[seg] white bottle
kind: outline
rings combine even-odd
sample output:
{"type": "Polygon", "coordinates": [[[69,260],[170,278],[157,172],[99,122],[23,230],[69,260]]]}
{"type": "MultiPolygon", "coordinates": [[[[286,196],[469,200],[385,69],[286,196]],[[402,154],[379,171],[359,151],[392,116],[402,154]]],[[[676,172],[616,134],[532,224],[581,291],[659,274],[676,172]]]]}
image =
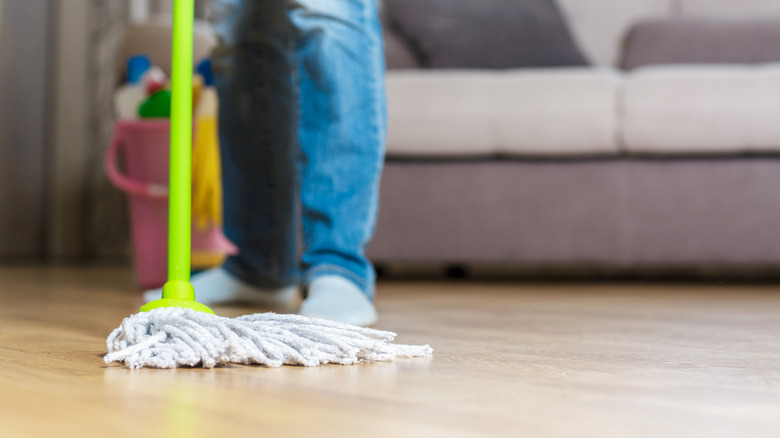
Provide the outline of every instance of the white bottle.
{"type": "Polygon", "coordinates": [[[115,115],[118,120],[135,120],[139,119],[138,110],[140,105],[147,98],[145,87],[139,84],[125,84],[117,89],[114,95],[114,107],[115,115]]]}
{"type": "Polygon", "coordinates": [[[115,115],[118,120],[135,120],[139,119],[138,111],[141,104],[146,100],[149,95],[149,90],[160,88],[167,82],[166,74],[158,67],[150,67],[141,77],[137,83],[128,83],[123,85],[118,88],[114,95],[114,107],[115,115]]]}

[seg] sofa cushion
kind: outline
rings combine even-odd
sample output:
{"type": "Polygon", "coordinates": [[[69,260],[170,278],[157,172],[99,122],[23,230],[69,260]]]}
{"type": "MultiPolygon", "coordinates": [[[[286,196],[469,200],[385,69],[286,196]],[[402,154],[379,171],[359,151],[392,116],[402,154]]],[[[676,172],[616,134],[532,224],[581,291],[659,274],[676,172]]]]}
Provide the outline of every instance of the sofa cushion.
{"type": "Polygon", "coordinates": [[[634,22],[652,17],[667,17],[672,16],[679,0],[556,0],[571,29],[576,41],[589,60],[596,64],[606,66],[616,66],[619,58],[619,53],[623,39],[630,27],[634,22]]]}
{"type": "Polygon", "coordinates": [[[686,16],[735,18],[742,17],[760,17],[769,15],[780,16],[780,3],[776,0],[678,0],[679,13],[686,16]]]}
{"type": "Polygon", "coordinates": [[[629,70],[645,65],[684,63],[755,63],[780,62],[780,18],[760,18],[758,19],[725,20],[719,19],[661,19],[640,22],[632,28],[626,41],[622,63],[622,67],[629,70]]]}
{"type": "Polygon", "coordinates": [[[389,123],[387,151],[388,155],[433,156],[441,155],[460,156],[489,155],[493,153],[492,135],[490,131],[492,114],[488,97],[488,84],[494,75],[481,71],[465,72],[461,71],[435,72],[419,70],[415,71],[389,71],[386,78],[389,123]]]}
{"type": "Polygon", "coordinates": [[[691,65],[642,67],[629,74],[627,79],[623,105],[623,142],[627,151],[656,154],[731,154],[743,152],[780,152],[780,64],[766,64],[759,66],[720,65],[691,65]]]}
{"type": "Polygon", "coordinates": [[[570,68],[555,69],[487,71],[457,70],[435,72],[427,70],[389,72],[387,78],[389,112],[388,156],[469,157],[516,156],[573,156],[618,154],[616,108],[621,79],[615,71],[607,69],[570,68]]]}
{"type": "Polygon", "coordinates": [[[385,28],[383,32],[383,37],[385,53],[385,62],[387,70],[404,69],[413,69],[421,67],[419,61],[406,42],[392,30],[385,28]]]}
{"type": "Polygon", "coordinates": [[[389,22],[401,32],[418,50],[423,57],[423,65],[432,68],[485,68],[490,69],[526,67],[578,66],[588,64],[577,48],[553,0],[384,0],[389,22]]]}

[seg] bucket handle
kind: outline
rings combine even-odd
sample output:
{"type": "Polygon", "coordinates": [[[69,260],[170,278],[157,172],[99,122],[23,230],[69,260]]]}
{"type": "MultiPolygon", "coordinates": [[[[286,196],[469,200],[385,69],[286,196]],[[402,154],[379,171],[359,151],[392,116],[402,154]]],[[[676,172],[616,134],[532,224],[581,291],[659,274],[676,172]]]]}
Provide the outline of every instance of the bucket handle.
{"type": "Polygon", "coordinates": [[[168,187],[164,185],[142,182],[124,175],[117,167],[117,158],[119,149],[124,145],[116,131],[105,157],[104,166],[110,181],[120,189],[129,194],[155,199],[163,200],[168,198],[168,187]]]}

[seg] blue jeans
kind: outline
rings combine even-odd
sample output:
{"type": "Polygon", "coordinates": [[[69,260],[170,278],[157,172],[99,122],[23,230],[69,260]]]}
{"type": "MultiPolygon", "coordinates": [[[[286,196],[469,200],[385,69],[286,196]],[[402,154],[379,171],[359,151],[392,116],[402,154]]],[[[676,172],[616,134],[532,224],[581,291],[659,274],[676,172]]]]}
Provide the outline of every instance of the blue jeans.
{"type": "Polygon", "coordinates": [[[376,273],[365,255],[365,248],[373,232],[378,207],[378,186],[384,158],[386,130],[386,105],[381,30],[375,0],[213,0],[215,28],[220,44],[213,54],[215,79],[220,98],[220,135],[223,169],[225,234],[241,249],[239,255],[228,258],[223,268],[245,282],[269,289],[301,282],[304,288],[316,277],[336,274],[352,280],[372,300],[376,273]]]}

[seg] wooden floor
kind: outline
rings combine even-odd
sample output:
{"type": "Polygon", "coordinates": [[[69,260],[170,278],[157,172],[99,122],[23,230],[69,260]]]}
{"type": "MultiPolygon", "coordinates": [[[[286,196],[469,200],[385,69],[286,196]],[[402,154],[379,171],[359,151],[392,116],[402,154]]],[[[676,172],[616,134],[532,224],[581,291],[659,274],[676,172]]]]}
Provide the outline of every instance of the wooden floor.
{"type": "MultiPolygon", "coordinates": [[[[776,437],[780,436],[780,286],[731,285],[549,284],[444,282],[386,283],[378,285],[379,328],[398,332],[400,343],[429,343],[436,349],[433,358],[351,366],[265,368],[236,365],[219,369],[131,370],[102,363],[106,335],[140,305],[128,271],[119,269],[68,269],[0,268],[0,437],[237,437],[242,436],[307,437],[502,437],[776,437]]],[[[256,308],[217,308],[218,313],[229,316],[265,310],[256,308]]]]}

